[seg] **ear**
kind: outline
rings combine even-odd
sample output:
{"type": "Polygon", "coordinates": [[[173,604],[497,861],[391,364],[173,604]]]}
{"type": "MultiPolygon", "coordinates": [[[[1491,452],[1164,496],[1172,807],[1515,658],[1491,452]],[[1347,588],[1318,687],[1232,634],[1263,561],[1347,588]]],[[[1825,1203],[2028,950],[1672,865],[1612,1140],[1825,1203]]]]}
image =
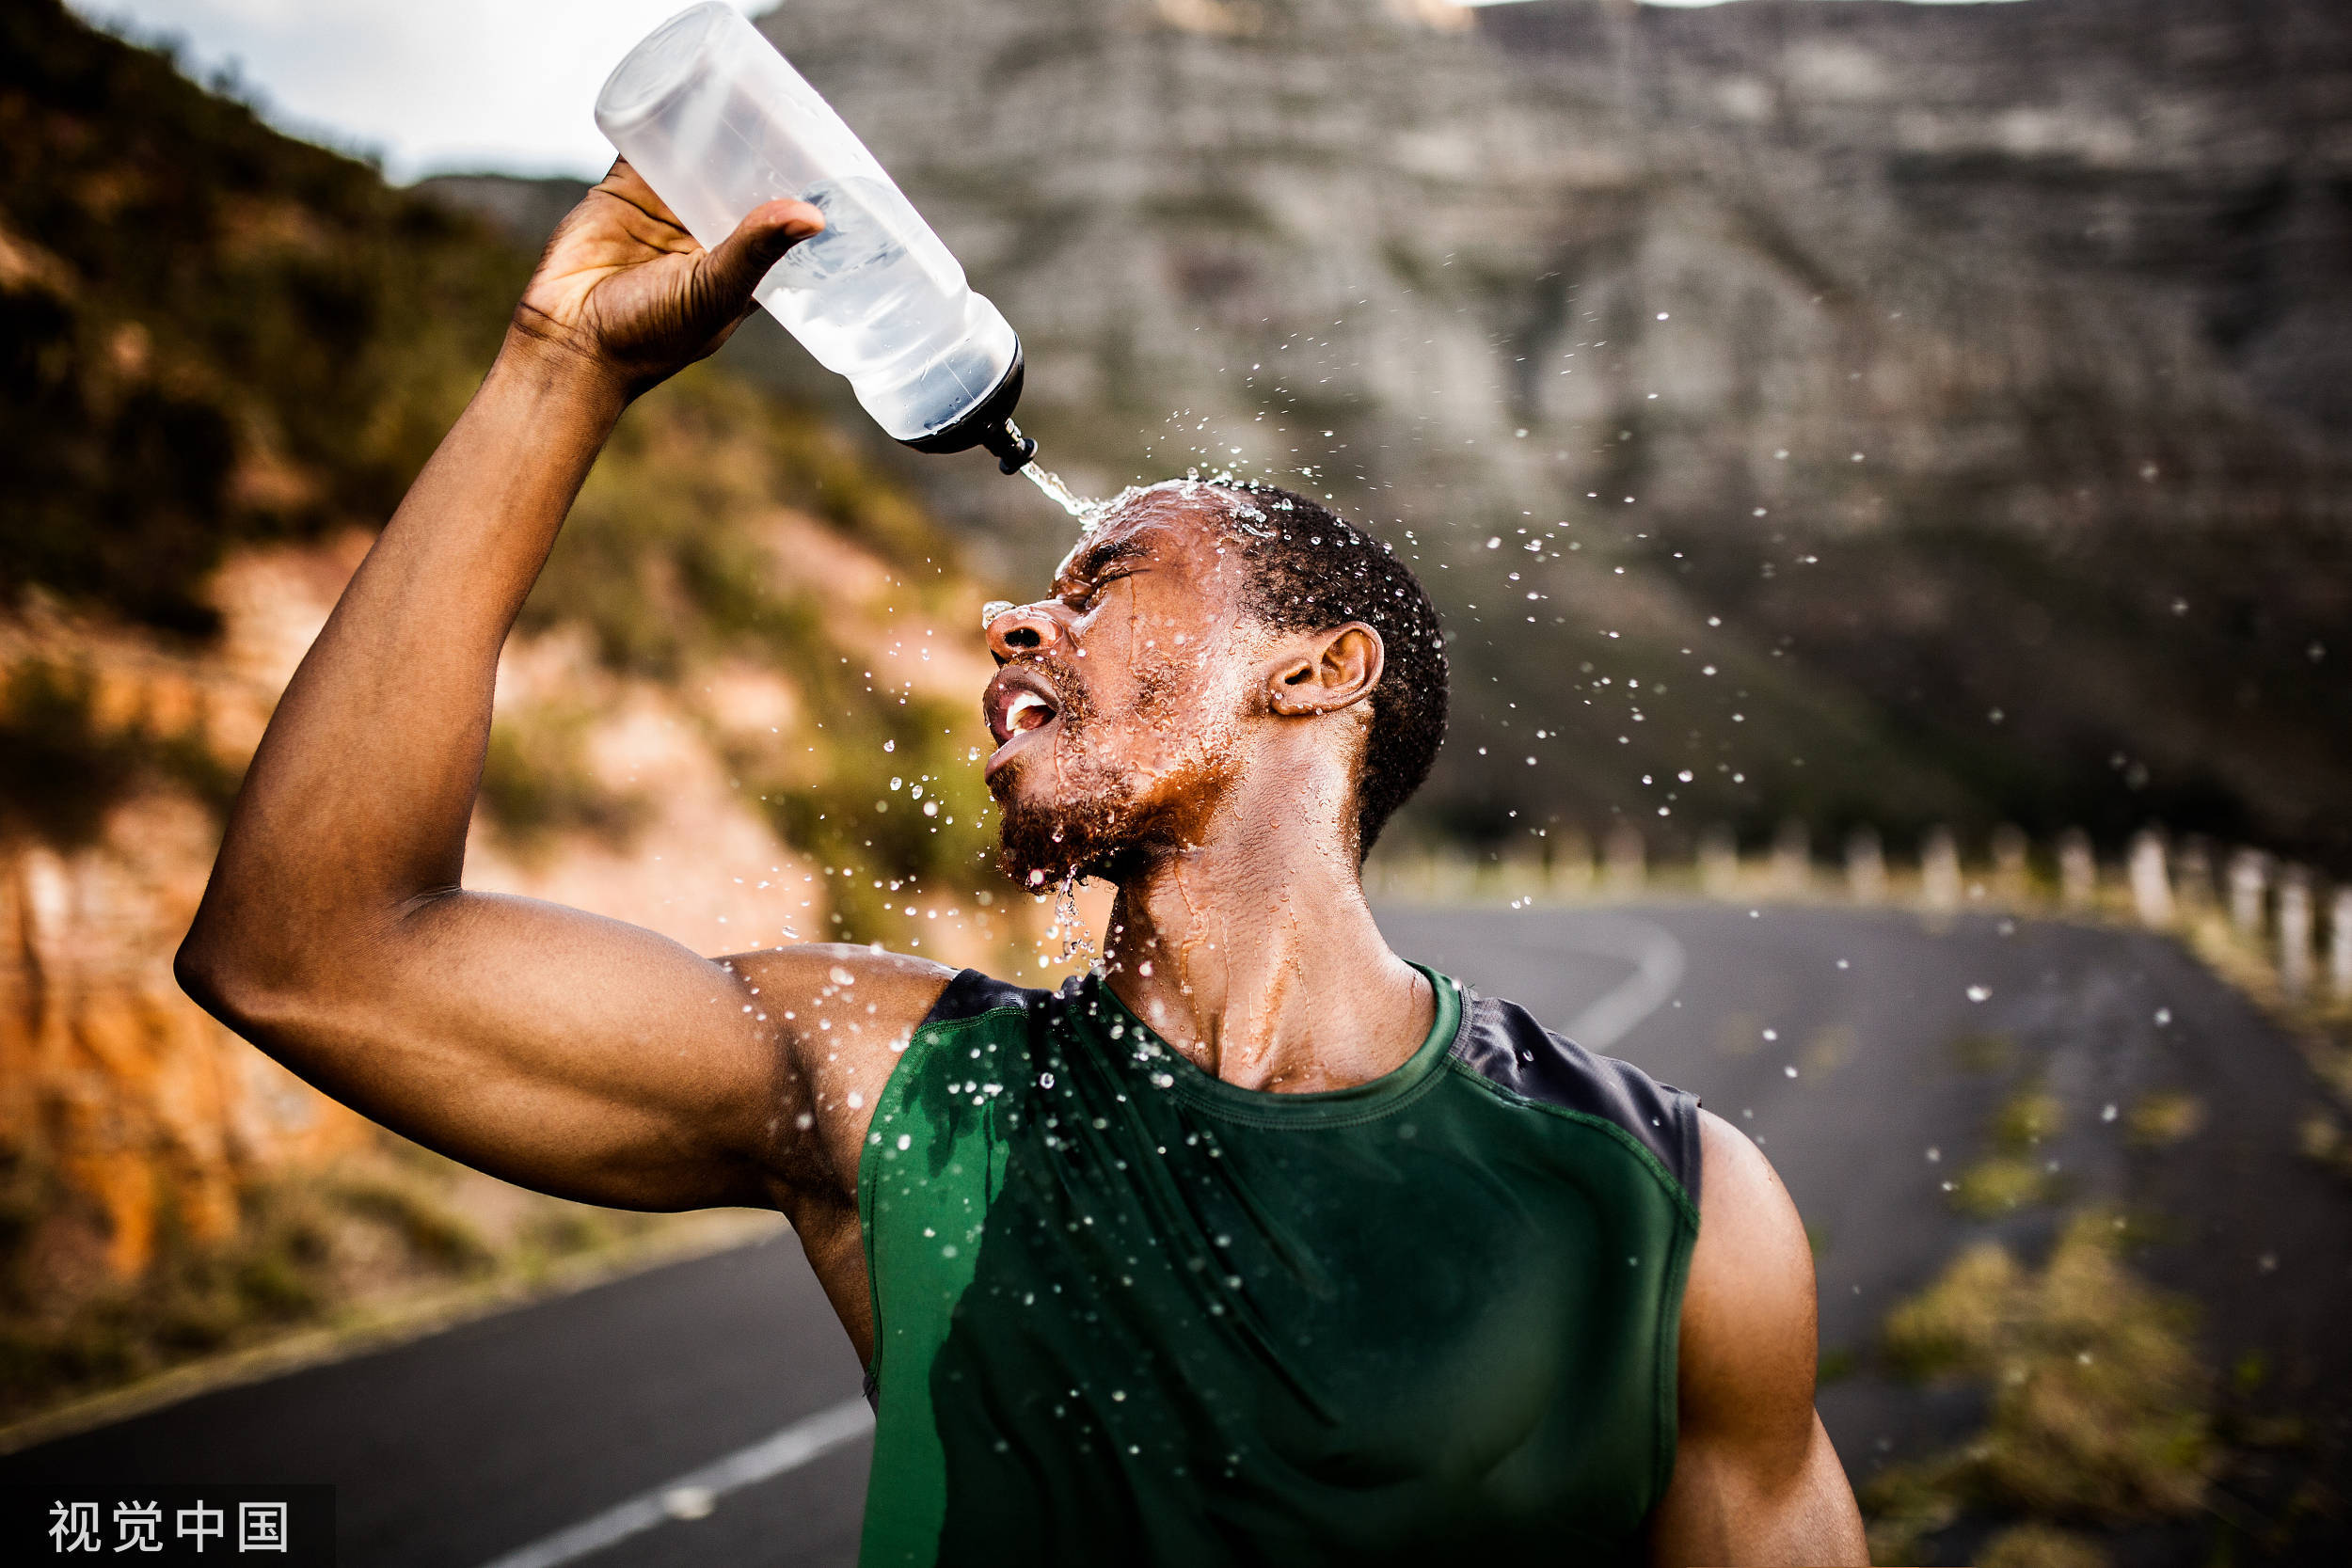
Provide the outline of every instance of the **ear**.
{"type": "Polygon", "coordinates": [[[1274,666],[1267,675],[1268,701],[1273,713],[1303,717],[1343,709],[1364,699],[1378,682],[1384,670],[1384,647],[1379,634],[1366,624],[1356,622],[1316,634],[1274,666]]]}

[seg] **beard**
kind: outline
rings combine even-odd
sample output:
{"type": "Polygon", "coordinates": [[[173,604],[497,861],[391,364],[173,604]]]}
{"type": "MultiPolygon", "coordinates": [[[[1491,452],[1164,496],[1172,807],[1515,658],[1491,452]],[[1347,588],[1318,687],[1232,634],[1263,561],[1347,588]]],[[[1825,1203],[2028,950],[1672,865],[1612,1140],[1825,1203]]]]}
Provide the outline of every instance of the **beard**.
{"type": "Polygon", "coordinates": [[[1116,881],[1137,863],[1157,837],[1152,831],[1152,815],[1125,774],[1090,759],[1060,766],[1053,799],[1025,801],[993,780],[1001,811],[999,865],[1005,874],[1025,888],[1052,887],[1068,878],[1098,877],[1116,881]]]}
{"type": "Polygon", "coordinates": [[[1055,749],[1024,759],[988,782],[1001,812],[999,864],[1005,874],[1025,888],[1053,886],[1071,877],[1121,880],[1147,859],[1151,851],[1182,837],[1167,831],[1165,804],[1152,800],[1153,773],[1119,757],[1120,731],[1147,734],[1165,719],[1169,681],[1156,671],[1142,681],[1136,710],[1118,723],[1105,722],[1078,671],[1060,659],[1041,660],[1053,682],[1060,705],[1055,749]],[[1014,786],[1024,781],[1033,784],[1025,793],[1014,786]]]}

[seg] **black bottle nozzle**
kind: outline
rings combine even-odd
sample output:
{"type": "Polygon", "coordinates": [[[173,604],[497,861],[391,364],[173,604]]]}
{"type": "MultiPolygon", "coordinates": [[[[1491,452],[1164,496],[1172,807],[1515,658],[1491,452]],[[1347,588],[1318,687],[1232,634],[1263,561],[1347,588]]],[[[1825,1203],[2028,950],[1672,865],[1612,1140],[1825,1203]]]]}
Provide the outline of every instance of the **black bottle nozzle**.
{"type": "Polygon", "coordinates": [[[1010,419],[1023,388],[1025,371],[1024,358],[1016,342],[1011,363],[995,387],[954,423],[924,436],[904,440],[903,444],[929,453],[952,453],[981,446],[998,458],[1000,470],[1008,476],[1019,472],[1034,456],[1038,442],[1023,434],[1010,419]]]}
{"type": "Polygon", "coordinates": [[[1033,459],[1039,446],[1036,439],[1024,434],[1011,420],[1007,419],[994,428],[982,433],[979,444],[997,457],[1001,473],[1008,475],[1018,473],[1033,459]]]}

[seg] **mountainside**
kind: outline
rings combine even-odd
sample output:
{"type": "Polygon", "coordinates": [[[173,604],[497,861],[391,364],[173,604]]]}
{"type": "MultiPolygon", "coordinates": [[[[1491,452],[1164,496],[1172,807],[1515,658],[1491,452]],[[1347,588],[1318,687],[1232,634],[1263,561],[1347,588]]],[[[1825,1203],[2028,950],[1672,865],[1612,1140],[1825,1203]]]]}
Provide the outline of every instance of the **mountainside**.
{"type": "MultiPolygon", "coordinates": [[[[1689,11],[1559,0],[1461,13],[1367,0],[915,0],[895,8],[794,0],[761,24],[845,113],[1024,334],[1031,367],[1023,418],[1053,465],[1093,491],[1194,465],[1311,481],[1417,551],[1454,630],[1459,719],[1416,822],[1489,839],[1556,820],[1597,830],[1621,815],[1675,837],[1726,820],[1753,841],[1793,816],[1824,838],[1849,824],[2087,827],[2110,845],[2148,820],[2254,841],[2352,873],[2352,17],[2316,0],[2034,0],[1964,7],[1758,0],[1689,11]]],[[[1063,543],[1051,514],[970,463],[895,464],[1006,564],[1037,573],[1063,543]]],[[[814,399],[840,393],[772,333],[744,354],[814,399]]]]}
{"type": "MultiPolygon", "coordinates": [[[[38,0],[0,9],[0,1424],[35,1405],[431,1280],[524,1271],[628,1230],[608,1217],[469,1177],[374,1132],[230,1035],[178,992],[168,964],[203,888],[225,808],[278,696],[387,514],[486,367],[532,255],[444,204],[388,188],[372,168],[272,133],[246,108],[180,77],[168,57],[106,38],[38,0]]],[[[800,936],[882,939],[952,961],[1031,965],[1043,913],[994,875],[975,697],[990,668],[974,632],[981,595],[922,510],[815,416],[707,364],[642,401],[594,471],[504,660],[467,880],[630,918],[713,955],[800,936]]]]}

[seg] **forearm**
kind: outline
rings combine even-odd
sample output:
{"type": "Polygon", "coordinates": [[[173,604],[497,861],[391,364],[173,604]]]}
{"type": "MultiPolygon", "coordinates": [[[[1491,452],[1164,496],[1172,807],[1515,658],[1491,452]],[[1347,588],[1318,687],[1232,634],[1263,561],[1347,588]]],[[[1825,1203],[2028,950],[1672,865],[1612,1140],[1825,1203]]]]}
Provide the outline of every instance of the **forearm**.
{"type": "Polygon", "coordinates": [[[282,698],[252,762],[182,966],[200,982],[223,964],[303,967],[316,951],[341,946],[357,923],[379,920],[417,895],[456,883],[489,724],[499,650],[546,558],[572,499],[626,401],[615,383],[578,355],[515,333],[472,401],[436,451],[356,575],[282,698]]]}

